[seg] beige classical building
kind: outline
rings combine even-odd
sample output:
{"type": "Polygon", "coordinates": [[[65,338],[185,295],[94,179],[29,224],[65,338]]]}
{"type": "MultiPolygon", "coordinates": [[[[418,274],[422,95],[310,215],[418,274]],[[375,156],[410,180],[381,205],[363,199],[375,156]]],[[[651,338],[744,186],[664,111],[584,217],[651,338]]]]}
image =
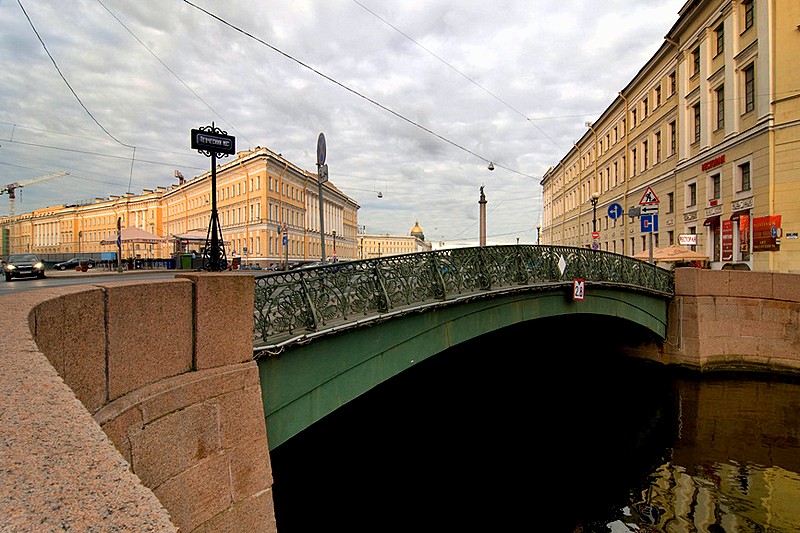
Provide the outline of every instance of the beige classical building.
{"type": "Polygon", "coordinates": [[[540,244],[583,246],[629,255],[648,250],[651,237],[655,248],[681,243],[708,256],[711,268],[720,268],[729,263],[742,263],[754,271],[800,272],[800,70],[796,67],[800,54],[800,2],[779,0],[706,0],[686,2],[660,48],[595,122],[586,124],[587,132],[542,179],[544,206],[540,244]],[[642,216],[628,216],[631,208],[643,208],[642,216]]]}
{"type": "Polygon", "coordinates": [[[431,243],[425,240],[424,233],[417,220],[409,235],[405,236],[401,235],[391,235],[369,234],[363,233],[358,235],[359,259],[368,259],[392,255],[432,251],[432,247],[431,243]]]}
{"type": "MultiPolygon", "coordinates": [[[[144,191],[141,195],[130,194],[97,199],[89,205],[55,206],[0,220],[2,231],[2,255],[26,251],[37,253],[45,260],[53,260],[84,254],[99,259],[103,252],[116,252],[117,223],[123,228],[136,227],[164,240],[157,243],[131,242],[122,244],[122,258],[170,258],[177,252],[199,251],[205,245],[211,214],[211,171],[186,181],[181,176],[178,184],[144,191]]],[[[316,175],[300,168],[266,148],[257,147],[220,161],[217,171],[217,210],[228,260],[237,257],[246,262],[266,266],[282,262],[312,261],[321,259],[319,184],[316,175]]],[[[328,181],[323,185],[323,218],[325,234],[326,255],[331,255],[335,231],[336,252],[340,258],[353,259],[358,257],[358,242],[356,236],[358,204],[328,181]]]]}

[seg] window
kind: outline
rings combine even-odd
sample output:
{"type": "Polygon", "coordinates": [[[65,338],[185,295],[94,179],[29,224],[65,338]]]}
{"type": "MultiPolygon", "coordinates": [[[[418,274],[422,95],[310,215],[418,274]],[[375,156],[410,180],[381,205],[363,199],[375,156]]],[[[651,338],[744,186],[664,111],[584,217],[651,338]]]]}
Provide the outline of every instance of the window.
{"type": "Polygon", "coordinates": [[[674,193],[670,192],[667,195],[667,213],[671,213],[674,212],[674,193]]]}
{"type": "Polygon", "coordinates": [[[643,109],[643,119],[647,117],[649,113],[649,102],[648,98],[645,98],[642,103],[643,109]]]}
{"type": "Polygon", "coordinates": [[[631,111],[632,126],[630,127],[635,128],[637,124],[637,109],[635,108],[634,107],[631,111]]]}
{"type": "Polygon", "coordinates": [[[715,174],[709,177],[709,191],[711,194],[711,199],[720,199],[720,174],[715,174]]]}
{"type": "Polygon", "coordinates": [[[631,149],[632,163],[632,176],[636,176],[637,166],[637,151],[636,147],[631,149]]]}
{"type": "Polygon", "coordinates": [[[698,103],[693,106],[694,130],[694,142],[696,143],[700,141],[701,133],[701,125],[700,104],[698,103]]]}
{"type": "Polygon", "coordinates": [[[673,72],[669,74],[669,96],[672,96],[676,94],[676,74],[677,73],[673,72]]]}
{"type": "Polygon", "coordinates": [[[648,152],[649,144],[647,140],[644,140],[642,146],[643,166],[644,171],[648,168],[649,164],[648,152]]]}
{"type": "Polygon", "coordinates": [[[687,184],[686,197],[686,207],[695,207],[697,204],[697,190],[696,183],[687,184]]]}
{"type": "Polygon", "coordinates": [[[745,95],[745,113],[753,111],[755,102],[755,88],[754,69],[754,65],[752,63],[744,69],[745,95]]]}
{"type": "Polygon", "coordinates": [[[655,106],[656,108],[660,106],[662,102],[661,101],[661,94],[662,90],[660,85],[655,88],[655,106]]]}
{"type": "Polygon", "coordinates": [[[661,145],[662,147],[661,138],[661,131],[657,131],[654,136],[655,138],[655,144],[654,163],[659,163],[661,158],[661,145]]]}
{"type": "Polygon", "coordinates": [[[744,14],[744,26],[745,30],[746,30],[752,27],[754,23],[754,0],[743,0],[744,14]]]}
{"type": "Polygon", "coordinates": [[[738,192],[742,192],[751,190],[751,176],[750,161],[742,164],[738,165],[738,192]]]}
{"type": "Polygon", "coordinates": [[[700,72],[700,48],[699,46],[693,51],[692,55],[693,63],[693,67],[692,76],[698,75],[700,72]]]}
{"type": "Polygon", "coordinates": [[[716,129],[724,129],[724,113],[725,109],[724,100],[724,86],[720,86],[719,88],[715,90],[717,111],[716,118],[716,129]]]}
{"type": "Polygon", "coordinates": [[[669,123],[670,148],[670,155],[674,155],[676,152],[677,130],[675,121],[669,123]]]}
{"type": "Polygon", "coordinates": [[[724,24],[721,23],[715,30],[716,36],[716,54],[718,55],[724,53],[724,24]]]}

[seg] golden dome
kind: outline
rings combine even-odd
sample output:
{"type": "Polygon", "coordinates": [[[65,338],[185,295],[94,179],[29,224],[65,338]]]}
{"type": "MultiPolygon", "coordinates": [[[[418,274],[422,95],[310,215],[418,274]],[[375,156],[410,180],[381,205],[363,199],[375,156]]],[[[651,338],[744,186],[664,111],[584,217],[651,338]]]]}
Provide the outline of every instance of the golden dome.
{"type": "Polygon", "coordinates": [[[424,234],[422,228],[419,226],[418,221],[415,221],[415,225],[412,229],[410,233],[411,236],[415,236],[424,241],[424,234]]]}

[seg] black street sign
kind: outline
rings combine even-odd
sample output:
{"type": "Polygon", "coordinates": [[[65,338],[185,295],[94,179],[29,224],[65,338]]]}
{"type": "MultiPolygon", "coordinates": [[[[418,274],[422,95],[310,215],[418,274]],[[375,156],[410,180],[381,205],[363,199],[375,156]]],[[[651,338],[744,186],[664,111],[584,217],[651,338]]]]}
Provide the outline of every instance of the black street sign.
{"type": "Polygon", "coordinates": [[[214,132],[210,132],[197,129],[191,129],[191,148],[193,149],[222,154],[235,154],[235,137],[214,132]]]}

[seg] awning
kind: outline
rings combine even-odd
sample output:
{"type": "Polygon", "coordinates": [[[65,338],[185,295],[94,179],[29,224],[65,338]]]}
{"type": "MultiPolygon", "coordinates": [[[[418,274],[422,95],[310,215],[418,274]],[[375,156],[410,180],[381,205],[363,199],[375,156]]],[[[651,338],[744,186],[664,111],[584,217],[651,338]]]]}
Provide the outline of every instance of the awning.
{"type": "Polygon", "coordinates": [[[706,218],[703,224],[705,226],[719,226],[720,224],[720,216],[718,215],[716,216],[706,218]]]}
{"type": "Polygon", "coordinates": [[[747,210],[742,210],[736,211],[731,215],[730,220],[738,220],[741,216],[745,215],[749,215],[750,212],[748,208],[747,210]]]}

